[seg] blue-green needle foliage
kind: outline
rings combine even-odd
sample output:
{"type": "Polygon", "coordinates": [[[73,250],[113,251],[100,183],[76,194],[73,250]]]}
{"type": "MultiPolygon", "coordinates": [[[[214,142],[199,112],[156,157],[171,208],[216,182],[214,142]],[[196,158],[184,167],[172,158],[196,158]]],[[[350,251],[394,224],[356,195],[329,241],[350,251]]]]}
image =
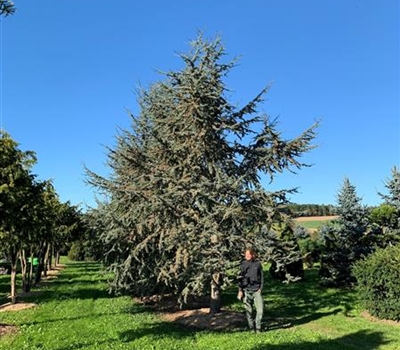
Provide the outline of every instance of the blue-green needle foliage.
{"type": "Polygon", "coordinates": [[[278,129],[278,122],[259,110],[270,87],[265,87],[251,100],[240,107],[230,99],[231,91],[226,84],[226,77],[236,64],[235,60],[226,60],[226,50],[220,39],[206,40],[201,34],[191,44],[188,53],[178,55],[184,68],[163,74],[160,81],[139,92],[140,114],[132,117],[132,128],[120,132],[115,147],[109,150],[107,163],[112,176],[105,178],[88,170],[88,182],[107,195],[108,200],[92,212],[93,219],[90,224],[99,234],[107,247],[105,262],[113,272],[112,288],[119,292],[127,291],[139,296],[168,293],[176,294],[183,305],[188,297],[209,295],[211,276],[226,276],[228,270],[238,263],[246,245],[256,245],[260,258],[270,248],[267,234],[274,222],[283,220],[282,209],[288,202],[286,196],[296,189],[268,191],[261,182],[263,174],[272,180],[283,171],[298,170],[309,165],[302,162],[301,156],[313,149],[318,123],[313,124],[294,139],[286,140],[278,129]]]}

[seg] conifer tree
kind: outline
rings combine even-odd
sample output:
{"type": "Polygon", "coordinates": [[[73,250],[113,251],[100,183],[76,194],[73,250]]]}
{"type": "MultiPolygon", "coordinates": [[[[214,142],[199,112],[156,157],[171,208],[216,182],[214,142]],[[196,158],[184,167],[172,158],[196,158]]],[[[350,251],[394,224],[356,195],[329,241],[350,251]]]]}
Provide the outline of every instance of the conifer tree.
{"type": "Polygon", "coordinates": [[[285,282],[293,282],[302,279],[304,276],[303,262],[299,244],[292,225],[283,222],[283,228],[276,232],[271,230],[268,235],[268,239],[267,243],[268,247],[268,254],[271,264],[269,271],[273,278],[285,282]]]}
{"type": "Polygon", "coordinates": [[[391,171],[392,175],[391,178],[387,179],[385,182],[385,186],[388,191],[388,194],[379,193],[379,194],[386,204],[390,205],[394,207],[400,212],[400,171],[396,166],[394,167],[393,167],[391,171]]]}
{"type": "Polygon", "coordinates": [[[382,205],[374,210],[370,214],[374,214],[382,219],[386,217],[385,223],[381,221],[380,230],[381,235],[377,246],[384,247],[388,245],[393,245],[400,242],[400,171],[394,166],[391,171],[391,177],[385,181],[385,186],[388,192],[388,194],[378,193],[384,201],[382,205]]]}
{"type": "Polygon", "coordinates": [[[324,246],[324,251],[321,257],[321,263],[320,274],[322,284],[329,286],[350,286],[354,281],[351,272],[352,265],[362,257],[371,252],[372,247],[369,235],[367,233],[368,219],[366,207],[361,204],[361,198],[357,196],[356,190],[355,186],[351,184],[348,178],[345,178],[337,197],[337,213],[339,217],[330,224],[321,227],[321,235],[324,246]]]}
{"type": "Polygon", "coordinates": [[[0,0],[0,15],[6,17],[15,13],[15,7],[13,2],[8,0],[0,0]]]}
{"type": "Polygon", "coordinates": [[[111,286],[114,291],[129,291],[141,296],[173,292],[182,304],[190,296],[203,296],[207,294],[214,275],[213,288],[219,288],[229,269],[238,262],[246,245],[258,242],[258,252],[266,251],[266,235],[274,220],[280,220],[279,207],[287,202],[286,196],[296,189],[267,192],[261,182],[261,174],[267,174],[272,181],[275,175],[285,170],[295,171],[305,166],[298,158],[314,147],[311,143],[315,136],[316,123],[292,140],[285,140],[277,130],[277,121],[259,113],[257,109],[267,91],[267,87],[241,109],[228,102],[224,79],[236,62],[220,62],[226,53],[220,39],[205,40],[200,33],[187,54],[179,54],[184,65],[181,70],[164,73],[164,79],[139,93],[140,116],[132,116],[132,130],[122,130],[117,137],[116,147],[109,150],[108,161],[112,174],[108,179],[87,170],[88,182],[104,192],[106,198],[91,216],[99,229],[108,251],[105,258],[115,276],[111,286]]]}

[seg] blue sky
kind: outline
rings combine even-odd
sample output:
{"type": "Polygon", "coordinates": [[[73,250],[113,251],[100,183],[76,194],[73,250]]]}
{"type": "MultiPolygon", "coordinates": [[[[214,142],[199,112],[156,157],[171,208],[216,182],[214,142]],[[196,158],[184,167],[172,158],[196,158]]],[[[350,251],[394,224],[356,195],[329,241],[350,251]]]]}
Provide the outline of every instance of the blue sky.
{"type": "Polygon", "coordinates": [[[299,193],[289,198],[297,203],[334,204],[345,177],[354,185],[364,205],[377,205],[382,202],[377,192],[387,192],[384,186],[394,166],[400,167],[400,57],[399,1],[393,0],[231,0],[227,1],[205,0],[116,0],[112,1],[16,0],[17,13],[1,20],[1,125],[24,150],[34,150],[39,162],[32,171],[42,180],[52,179],[60,199],[85,208],[94,204],[94,190],[85,183],[84,165],[96,173],[106,174],[107,146],[113,146],[118,127],[129,128],[130,121],[126,110],[139,113],[135,91],[138,86],[146,87],[163,78],[156,70],[165,71],[182,67],[176,52],[187,52],[189,43],[201,30],[208,39],[220,35],[226,47],[229,59],[240,55],[240,60],[225,82],[232,91],[229,98],[233,104],[243,105],[269,83],[271,89],[260,111],[279,118],[279,129],[285,139],[296,137],[316,120],[322,120],[315,142],[318,146],[301,159],[314,165],[295,174],[285,173],[278,175],[272,184],[264,183],[267,190],[299,187],[299,193]]]}

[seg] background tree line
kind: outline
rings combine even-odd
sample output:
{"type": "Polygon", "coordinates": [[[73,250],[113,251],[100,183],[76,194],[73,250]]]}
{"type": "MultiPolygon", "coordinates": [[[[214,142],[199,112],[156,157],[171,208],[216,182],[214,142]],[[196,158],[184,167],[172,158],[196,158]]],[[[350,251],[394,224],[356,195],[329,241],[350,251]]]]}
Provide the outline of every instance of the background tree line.
{"type": "Polygon", "coordinates": [[[17,272],[20,272],[22,280],[22,289],[25,293],[30,290],[31,286],[39,282],[42,274],[46,275],[47,271],[58,263],[60,254],[67,248],[69,242],[83,230],[83,224],[82,215],[77,208],[68,202],[64,203],[60,201],[51,181],[41,181],[30,171],[37,160],[34,151],[23,151],[19,149],[19,145],[4,131],[0,131],[0,255],[2,270],[9,273],[11,277],[10,284],[10,294],[11,302],[15,304],[17,297],[16,283],[17,272]]]}
{"type": "Polygon", "coordinates": [[[295,217],[321,216],[332,216],[337,214],[335,205],[329,204],[328,205],[324,204],[302,204],[290,203],[287,207],[291,215],[295,217]]]}

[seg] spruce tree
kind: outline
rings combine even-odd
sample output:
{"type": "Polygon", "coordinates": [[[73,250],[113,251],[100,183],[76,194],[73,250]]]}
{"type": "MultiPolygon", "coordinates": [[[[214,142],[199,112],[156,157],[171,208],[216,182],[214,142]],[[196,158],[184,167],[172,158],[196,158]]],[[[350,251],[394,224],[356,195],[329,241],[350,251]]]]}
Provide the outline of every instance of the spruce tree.
{"type": "Polygon", "coordinates": [[[113,174],[107,179],[88,170],[88,182],[104,192],[106,198],[93,215],[97,226],[101,228],[102,238],[108,249],[105,260],[115,274],[110,288],[117,292],[128,291],[140,296],[169,293],[178,296],[181,303],[186,302],[189,296],[205,296],[210,289],[219,299],[221,282],[229,283],[226,272],[237,264],[246,245],[256,243],[260,254],[266,251],[268,242],[266,238],[273,222],[280,220],[280,207],[287,202],[286,196],[296,190],[266,191],[261,182],[261,175],[266,174],[273,180],[275,175],[285,170],[294,171],[308,165],[299,161],[302,155],[313,148],[312,143],[318,123],[314,124],[293,140],[285,140],[277,130],[277,122],[258,112],[257,108],[268,91],[268,86],[241,109],[228,102],[224,78],[235,65],[235,61],[221,62],[226,53],[220,39],[205,40],[200,33],[187,54],[179,54],[184,64],[181,70],[163,73],[164,79],[139,92],[140,115],[132,116],[132,130],[122,130],[117,136],[116,146],[108,151],[108,162],[113,174]]]}
{"type": "MultiPolygon", "coordinates": [[[[386,204],[390,205],[397,209],[400,213],[400,170],[396,168],[398,167],[393,167],[391,170],[391,178],[387,179],[385,182],[385,186],[388,191],[388,194],[379,193],[379,194],[386,204]]],[[[400,222],[399,225],[400,227],[400,222]]]]}
{"type": "Polygon", "coordinates": [[[268,239],[267,243],[268,247],[268,254],[271,264],[269,270],[272,278],[285,282],[285,283],[298,281],[304,277],[303,261],[298,241],[300,240],[295,236],[294,225],[287,223],[283,223],[283,227],[276,231],[270,231],[268,235],[268,239]]]}
{"type": "Polygon", "coordinates": [[[371,214],[377,214],[382,218],[386,215],[386,223],[381,222],[380,228],[381,234],[380,241],[378,242],[378,246],[383,247],[396,244],[400,242],[400,172],[395,166],[391,170],[391,177],[385,181],[385,186],[388,192],[388,194],[378,193],[384,201],[382,205],[374,210],[371,214]]]}
{"type": "Polygon", "coordinates": [[[362,205],[361,200],[357,195],[355,186],[351,184],[348,178],[345,178],[337,196],[337,213],[339,217],[330,224],[321,227],[320,231],[322,240],[324,245],[324,251],[321,257],[321,262],[320,275],[322,284],[328,286],[349,286],[355,281],[351,274],[352,265],[362,257],[371,252],[371,242],[367,230],[368,223],[366,207],[362,205]]]}

